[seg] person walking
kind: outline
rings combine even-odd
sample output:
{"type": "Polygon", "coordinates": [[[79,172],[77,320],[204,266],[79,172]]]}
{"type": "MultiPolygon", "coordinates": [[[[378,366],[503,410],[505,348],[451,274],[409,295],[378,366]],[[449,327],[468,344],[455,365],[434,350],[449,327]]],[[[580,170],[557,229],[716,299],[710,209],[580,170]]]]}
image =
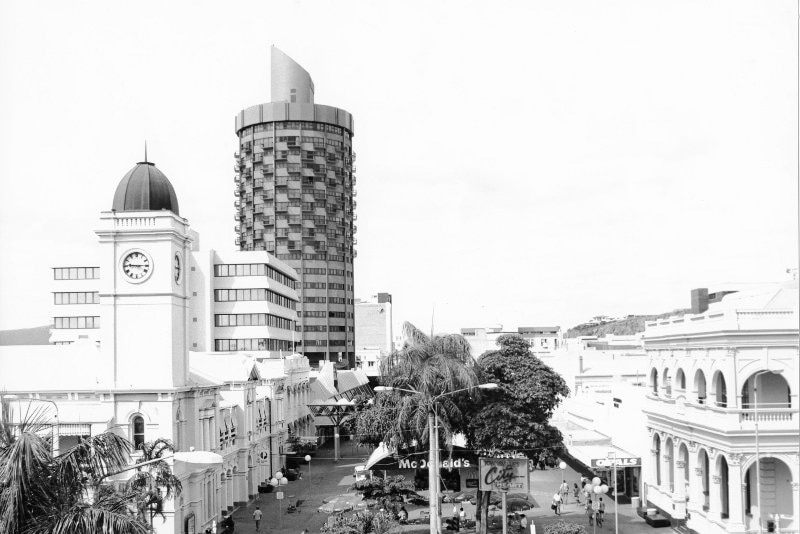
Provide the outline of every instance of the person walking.
{"type": "Polygon", "coordinates": [[[556,492],[553,497],[553,501],[551,506],[555,513],[555,515],[561,515],[561,497],[559,492],[556,492]]]}
{"type": "Polygon", "coordinates": [[[577,503],[577,504],[581,504],[580,497],[580,490],[578,487],[577,483],[574,483],[573,495],[577,503]]]}
{"type": "Polygon", "coordinates": [[[563,506],[568,504],[569,486],[567,482],[566,484],[566,480],[562,480],[562,483],[559,490],[562,498],[562,502],[563,506]]]}
{"type": "Polygon", "coordinates": [[[263,514],[263,512],[261,511],[259,506],[256,506],[256,508],[253,513],[253,517],[256,527],[256,532],[260,532],[260,522],[262,518],[263,514]]]}
{"type": "Polygon", "coordinates": [[[528,520],[527,516],[523,514],[520,520],[520,525],[522,530],[522,534],[526,534],[526,533],[528,526],[528,520]]]}
{"type": "Polygon", "coordinates": [[[458,532],[460,531],[459,513],[459,509],[457,504],[454,504],[453,510],[452,513],[452,517],[453,523],[455,527],[455,531],[458,532]]]}
{"type": "Polygon", "coordinates": [[[588,518],[589,522],[589,526],[593,526],[593,520],[594,512],[591,499],[587,497],[587,499],[585,505],[585,512],[588,518]]]}
{"type": "Polygon", "coordinates": [[[459,527],[464,526],[465,529],[466,527],[466,513],[463,508],[463,506],[462,506],[459,511],[459,527]]]}
{"type": "Polygon", "coordinates": [[[604,521],[605,504],[604,503],[602,497],[600,497],[597,512],[597,516],[596,518],[597,524],[600,528],[601,527],[604,521]]]}

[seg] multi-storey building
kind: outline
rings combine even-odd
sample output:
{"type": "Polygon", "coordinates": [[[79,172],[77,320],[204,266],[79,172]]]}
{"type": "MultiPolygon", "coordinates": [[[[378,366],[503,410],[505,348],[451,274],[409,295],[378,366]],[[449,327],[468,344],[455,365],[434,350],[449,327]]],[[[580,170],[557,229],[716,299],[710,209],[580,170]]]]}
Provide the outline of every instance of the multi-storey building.
{"type": "Polygon", "coordinates": [[[496,327],[476,328],[462,328],[460,332],[470,344],[474,358],[478,357],[487,351],[497,350],[496,340],[502,335],[509,334],[520,335],[531,346],[531,352],[538,357],[547,356],[553,351],[557,350],[563,345],[563,340],[560,327],[519,327],[516,331],[506,330],[501,325],[496,327]]]}
{"type": "Polygon", "coordinates": [[[649,362],[649,392],[645,407],[651,455],[644,462],[644,497],[649,507],[655,507],[675,521],[698,533],[796,532],[800,529],[798,487],[800,475],[800,430],[798,418],[798,288],[797,281],[709,294],[706,289],[692,291],[692,313],[647,323],[643,341],[649,362]]]}
{"type": "Polygon", "coordinates": [[[268,251],[295,268],[300,278],[298,289],[300,296],[299,315],[302,351],[312,362],[345,360],[352,367],[354,363],[354,323],[353,264],[356,226],[355,155],[352,149],[353,119],[350,113],[338,108],[314,103],[314,86],[310,76],[302,67],[276,48],[272,47],[271,102],[245,108],[235,118],[235,130],[239,140],[239,150],[235,155],[235,196],[236,244],[245,251],[268,251]]]}
{"type": "Polygon", "coordinates": [[[295,318],[295,271],[264,251],[221,253],[196,251],[199,236],[180,215],[172,183],[151,163],[139,163],[120,181],[111,211],[101,213],[97,259],[55,269],[54,307],[60,310],[54,317],[68,318],[66,324],[55,323],[53,345],[0,347],[0,387],[18,419],[30,402],[53,427],[53,447],[57,451],[72,447],[83,437],[110,431],[128,438],[136,448],[160,438],[172,440],[176,450],[173,469],[184,487],[180,497],[165,504],[163,521],[155,521],[156,533],[198,532],[210,528],[237,505],[254,498],[260,487],[285,463],[284,448],[290,430],[312,437],[317,433],[308,411],[310,365],[303,355],[290,355],[295,318]]]}
{"type": "MultiPolygon", "coordinates": [[[[297,304],[297,274],[290,266],[265,252],[198,250],[199,235],[187,227],[188,250],[163,261],[170,261],[176,276],[184,277],[183,270],[187,268],[192,275],[186,278],[189,295],[187,302],[190,323],[188,343],[190,350],[223,352],[256,351],[261,359],[292,353],[296,344],[297,304]]],[[[99,342],[102,311],[100,290],[104,283],[103,272],[96,262],[81,262],[77,267],[53,267],[53,324],[50,341],[55,344],[66,344],[84,338],[99,342]]],[[[168,180],[153,164],[140,163],[122,179],[119,188],[134,197],[137,186],[131,184],[168,180]]],[[[101,221],[106,228],[97,232],[102,236],[115,231],[122,213],[132,210],[118,199],[111,210],[102,216],[101,221]]],[[[167,209],[163,212],[143,220],[149,225],[168,224],[167,209]]],[[[147,252],[140,252],[138,258],[147,265],[153,260],[147,252]]],[[[134,229],[138,223],[134,220],[127,228],[134,229]]],[[[151,207],[140,205],[133,208],[151,207]]]]}
{"type": "Polygon", "coordinates": [[[370,300],[356,300],[355,307],[355,329],[357,342],[356,349],[356,355],[357,367],[362,368],[368,377],[377,377],[380,373],[380,362],[383,357],[391,353],[393,348],[392,303],[392,296],[387,293],[379,293],[370,300]]]}

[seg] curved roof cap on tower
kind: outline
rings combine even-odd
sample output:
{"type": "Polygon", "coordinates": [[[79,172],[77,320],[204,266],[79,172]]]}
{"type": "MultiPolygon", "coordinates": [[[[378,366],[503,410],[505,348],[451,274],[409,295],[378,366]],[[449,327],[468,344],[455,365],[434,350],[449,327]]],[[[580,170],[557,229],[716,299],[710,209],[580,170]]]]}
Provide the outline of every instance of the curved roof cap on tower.
{"type": "Polygon", "coordinates": [[[314,85],[309,73],[290,57],[273,45],[271,49],[271,102],[307,103],[314,104],[314,85]]]}
{"type": "Polygon", "coordinates": [[[116,211],[155,211],[168,210],[179,216],[179,209],[175,190],[167,177],[150,162],[138,162],[121,180],[115,192],[112,209],[116,211]]]}

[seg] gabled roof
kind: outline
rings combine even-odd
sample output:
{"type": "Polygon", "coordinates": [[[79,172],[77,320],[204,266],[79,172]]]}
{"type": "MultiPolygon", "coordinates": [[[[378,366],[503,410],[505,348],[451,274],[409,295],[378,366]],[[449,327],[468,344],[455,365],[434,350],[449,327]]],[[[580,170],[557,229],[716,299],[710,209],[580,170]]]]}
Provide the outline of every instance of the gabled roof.
{"type": "Polygon", "coordinates": [[[190,368],[190,381],[198,385],[219,385],[231,382],[242,382],[250,380],[258,380],[262,378],[258,368],[257,363],[253,357],[246,355],[219,353],[190,352],[189,364],[190,368]]]}

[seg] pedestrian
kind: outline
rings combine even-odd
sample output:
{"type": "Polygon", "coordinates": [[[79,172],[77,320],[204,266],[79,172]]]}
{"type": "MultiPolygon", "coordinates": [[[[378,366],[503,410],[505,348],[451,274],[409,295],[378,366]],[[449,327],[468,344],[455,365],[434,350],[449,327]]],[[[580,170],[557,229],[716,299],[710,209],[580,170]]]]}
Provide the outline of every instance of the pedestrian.
{"type": "Polygon", "coordinates": [[[551,506],[555,513],[555,515],[561,515],[561,498],[560,493],[556,492],[553,497],[553,502],[551,506]]]}
{"type": "Polygon", "coordinates": [[[585,512],[589,520],[589,526],[593,526],[593,517],[594,513],[591,499],[587,497],[587,498],[585,506],[585,512]]]}
{"type": "Polygon", "coordinates": [[[602,526],[604,519],[605,505],[603,501],[602,497],[599,498],[599,503],[597,513],[597,518],[596,518],[598,526],[602,526]]]}
{"type": "Polygon", "coordinates": [[[573,491],[574,497],[579,505],[580,503],[581,505],[580,496],[580,490],[578,487],[577,483],[574,483],[574,487],[573,491]]]}
{"type": "Polygon", "coordinates": [[[569,487],[567,482],[566,484],[566,480],[562,480],[562,483],[560,487],[560,492],[562,499],[562,503],[565,505],[569,504],[568,503],[569,487]]]}
{"type": "Polygon", "coordinates": [[[406,524],[408,519],[408,513],[405,507],[406,506],[401,506],[399,513],[398,512],[399,522],[402,524],[406,524]]]}
{"type": "Polygon", "coordinates": [[[456,532],[460,531],[459,516],[459,512],[458,505],[454,504],[453,508],[452,517],[456,532]]]}
{"type": "Polygon", "coordinates": [[[522,530],[522,534],[524,534],[527,529],[528,525],[528,521],[527,516],[523,515],[522,516],[520,521],[520,525],[522,530]]]}
{"type": "Polygon", "coordinates": [[[462,525],[466,528],[466,513],[463,508],[463,506],[462,506],[459,511],[459,527],[463,526],[462,525]]]}
{"type": "Polygon", "coordinates": [[[261,511],[259,506],[255,506],[257,507],[253,513],[253,518],[255,522],[256,528],[256,532],[260,532],[260,522],[262,518],[263,514],[263,512],[261,511]]]}

